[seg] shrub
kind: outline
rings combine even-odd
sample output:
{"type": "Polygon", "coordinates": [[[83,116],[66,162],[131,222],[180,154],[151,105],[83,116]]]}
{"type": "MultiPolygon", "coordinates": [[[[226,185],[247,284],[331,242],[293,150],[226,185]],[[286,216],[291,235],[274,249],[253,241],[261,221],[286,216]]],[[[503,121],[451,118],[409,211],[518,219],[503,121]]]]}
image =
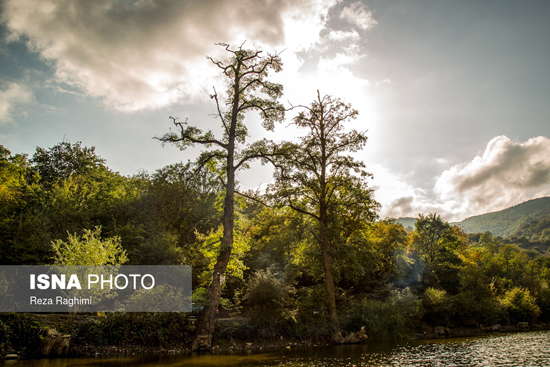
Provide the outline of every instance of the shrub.
{"type": "Polygon", "coordinates": [[[507,311],[511,323],[522,322],[534,322],[540,314],[541,311],[534,298],[526,288],[515,287],[508,291],[501,300],[502,307],[507,311]]]}
{"type": "Polygon", "coordinates": [[[363,300],[349,316],[346,329],[350,332],[356,331],[365,325],[369,341],[384,341],[410,339],[414,336],[416,325],[415,319],[418,314],[420,304],[417,297],[411,293],[410,288],[402,290],[394,290],[385,302],[377,300],[363,300]]]}
{"type": "Polygon", "coordinates": [[[463,326],[474,327],[480,325],[491,325],[504,322],[506,319],[506,314],[497,298],[492,294],[490,294],[484,298],[476,297],[476,295],[469,291],[463,291],[452,298],[453,306],[452,320],[455,324],[449,326],[463,326]]]}
{"type": "Polygon", "coordinates": [[[98,346],[113,345],[120,346],[135,345],[147,347],[154,347],[181,346],[190,341],[191,335],[191,329],[187,314],[183,313],[115,313],[103,318],[91,318],[85,321],[68,324],[65,329],[59,331],[71,334],[73,342],[78,345],[94,345],[98,346]]]}
{"type": "Polygon", "coordinates": [[[539,305],[541,312],[541,317],[542,321],[546,322],[550,321],[550,289],[546,286],[545,286],[541,288],[541,289],[538,296],[537,303],[539,305]]]}
{"type": "Polygon", "coordinates": [[[451,299],[445,290],[434,288],[427,288],[422,297],[423,320],[434,325],[448,325],[453,308],[451,299]]]}
{"type": "Polygon", "coordinates": [[[261,337],[273,337],[282,333],[285,326],[285,318],[289,304],[289,293],[292,292],[292,288],[286,285],[282,279],[275,277],[277,276],[268,269],[257,271],[248,281],[244,296],[244,300],[245,312],[250,318],[249,326],[257,332],[261,337]]]}
{"type": "Polygon", "coordinates": [[[26,356],[31,356],[39,346],[40,340],[39,334],[41,329],[40,324],[35,317],[28,315],[11,313],[0,315],[0,353],[2,354],[12,352],[20,353],[26,356]]]}

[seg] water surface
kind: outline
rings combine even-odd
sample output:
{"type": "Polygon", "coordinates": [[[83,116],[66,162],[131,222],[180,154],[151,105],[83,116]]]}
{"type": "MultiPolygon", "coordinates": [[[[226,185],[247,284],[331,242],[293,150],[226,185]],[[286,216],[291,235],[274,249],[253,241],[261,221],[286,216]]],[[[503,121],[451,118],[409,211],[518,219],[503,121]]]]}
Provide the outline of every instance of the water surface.
{"type": "Polygon", "coordinates": [[[288,350],[281,350],[265,353],[258,352],[209,355],[197,355],[102,358],[59,359],[49,360],[8,361],[0,362],[0,366],[43,367],[127,366],[154,367],[182,366],[196,367],[205,366],[222,367],[245,366],[282,366],[287,367],[336,366],[435,366],[439,367],[466,366],[550,366],[550,331],[506,334],[497,334],[475,337],[414,341],[404,343],[339,346],[335,347],[288,350]]]}

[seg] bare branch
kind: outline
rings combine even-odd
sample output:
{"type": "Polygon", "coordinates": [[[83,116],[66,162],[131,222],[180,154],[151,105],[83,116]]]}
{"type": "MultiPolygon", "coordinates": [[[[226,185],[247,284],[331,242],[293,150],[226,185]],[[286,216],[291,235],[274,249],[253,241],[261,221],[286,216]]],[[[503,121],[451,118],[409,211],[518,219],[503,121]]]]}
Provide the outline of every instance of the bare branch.
{"type": "Polygon", "coordinates": [[[257,202],[261,204],[266,207],[270,207],[271,209],[271,206],[270,206],[258,198],[244,193],[238,192],[240,191],[235,190],[235,193],[249,199],[257,202]]]}
{"type": "Polygon", "coordinates": [[[201,132],[198,129],[190,127],[186,128],[183,126],[187,124],[187,119],[183,122],[178,122],[176,118],[171,116],[168,118],[172,119],[174,125],[180,129],[180,137],[176,137],[172,135],[158,139],[164,142],[183,142],[187,140],[192,143],[196,143],[205,145],[214,144],[219,146],[227,150],[227,144],[225,144],[216,139],[209,138],[210,133],[199,137],[193,136],[193,133],[201,132]]]}
{"type": "Polygon", "coordinates": [[[319,217],[316,215],[300,208],[295,206],[289,199],[289,203],[288,206],[292,209],[303,214],[308,215],[316,219],[317,220],[319,220],[319,217]]]}
{"type": "Polygon", "coordinates": [[[221,111],[219,103],[217,91],[216,90],[213,86],[214,94],[210,96],[211,98],[215,99],[218,115],[220,118],[225,129],[226,133],[229,133],[229,129],[221,111]]]}

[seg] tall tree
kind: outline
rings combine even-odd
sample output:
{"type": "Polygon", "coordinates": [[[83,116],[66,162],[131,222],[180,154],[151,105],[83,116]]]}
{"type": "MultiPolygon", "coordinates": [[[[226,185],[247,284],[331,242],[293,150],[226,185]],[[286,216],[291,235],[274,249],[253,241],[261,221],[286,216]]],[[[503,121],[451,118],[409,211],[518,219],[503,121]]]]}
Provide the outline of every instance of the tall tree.
{"type": "Polygon", "coordinates": [[[315,236],[321,247],[329,312],[335,328],[333,338],[336,343],[342,338],[338,326],[333,268],[331,260],[331,244],[338,240],[342,228],[336,228],[353,222],[358,219],[369,222],[375,219],[377,204],[372,197],[372,191],[367,187],[366,179],[371,175],[364,170],[364,164],[343,153],[359,151],[366,143],[367,138],[365,133],[354,130],[346,132],[344,124],[357,117],[358,112],[349,105],[329,96],[321,96],[318,91],[317,99],[300,113],[293,120],[293,124],[308,131],[293,148],[292,154],[273,160],[277,169],[275,175],[276,181],[269,189],[272,197],[283,197],[286,205],[298,212],[311,217],[318,223],[318,231],[315,236]]]}
{"type": "Polygon", "coordinates": [[[466,235],[458,226],[454,226],[442,220],[440,216],[435,213],[431,213],[427,216],[420,214],[415,224],[415,229],[412,235],[412,246],[424,264],[422,278],[424,285],[428,287],[440,287],[451,293],[457,293],[459,284],[458,267],[460,260],[457,250],[463,249],[466,245],[466,235]]]}
{"type": "Polygon", "coordinates": [[[217,115],[222,125],[222,137],[218,139],[212,131],[204,132],[196,126],[189,126],[187,121],[179,122],[177,118],[171,117],[176,130],[166,134],[159,139],[165,143],[173,143],[183,150],[196,144],[200,144],[210,149],[203,151],[198,159],[199,168],[207,166],[217,171],[225,187],[225,194],[223,218],[223,234],[219,253],[212,273],[212,277],[207,296],[207,304],[197,320],[193,349],[210,349],[214,330],[215,316],[221,295],[223,279],[231,254],[233,245],[235,178],[236,172],[242,168],[247,168],[248,162],[269,154],[273,147],[261,140],[245,146],[248,130],[244,122],[244,114],[250,111],[257,111],[263,120],[262,125],[269,130],[273,129],[275,121],[282,121],[285,109],[277,100],[282,96],[283,87],[279,84],[270,82],[266,79],[269,71],[280,72],[282,65],[280,57],[276,54],[263,55],[262,51],[243,49],[242,45],[234,51],[228,44],[219,44],[232,55],[229,60],[219,61],[209,57],[210,61],[219,68],[227,79],[227,90],[224,96],[219,95],[215,89],[211,97],[216,103],[217,115]]]}

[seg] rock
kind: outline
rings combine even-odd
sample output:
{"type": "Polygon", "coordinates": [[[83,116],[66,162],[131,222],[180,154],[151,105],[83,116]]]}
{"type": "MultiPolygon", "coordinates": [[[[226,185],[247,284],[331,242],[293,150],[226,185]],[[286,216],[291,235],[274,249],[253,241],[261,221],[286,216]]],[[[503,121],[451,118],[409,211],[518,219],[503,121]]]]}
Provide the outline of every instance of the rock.
{"type": "Polygon", "coordinates": [[[490,327],[490,331],[501,331],[501,324],[496,324],[490,327]]]}
{"type": "Polygon", "coordinates": [[[37,354],[44,357],[52,357],[67,356],[69,351],[70,341],[70,335],[65,335],[61,333],[54,329],[42,329],[41,334],[42,340],[38,349],[37,354]]]}
{"type": "Polygon", "coordinates": [[[208,350],[210,349],[209,336],[208,334],[200,334],[202,335],[198,335],[198,343],[197,350],[200,351],[204,350],[208,350]]]}
{"type": "Polygon", "coordinates": [[[448,327],[436,326],[434,329],[434,333],[439,336],[445,336],[450,335],[450,330],[448,327]]]}
{"type": "Polygon", "coordinates": [[[16,354],[8,354],[4,356],[3,359],[17,359],[20,357],[16,354]]]}
{"type": "Polygon", "coordinates": [[[527,322],[519,322],[517,325],[518,328],[523,329],[528,329],[529,327],[529,323],[527,322]]]}
{"type": "Polygon", "coordinates": [[[343,339],[340,343],[343,344],[357,344],[365,342],[368,338],[365,331],[365,326],[363,326],[360,331],[355,333],[351,333],[343,339]]]}

